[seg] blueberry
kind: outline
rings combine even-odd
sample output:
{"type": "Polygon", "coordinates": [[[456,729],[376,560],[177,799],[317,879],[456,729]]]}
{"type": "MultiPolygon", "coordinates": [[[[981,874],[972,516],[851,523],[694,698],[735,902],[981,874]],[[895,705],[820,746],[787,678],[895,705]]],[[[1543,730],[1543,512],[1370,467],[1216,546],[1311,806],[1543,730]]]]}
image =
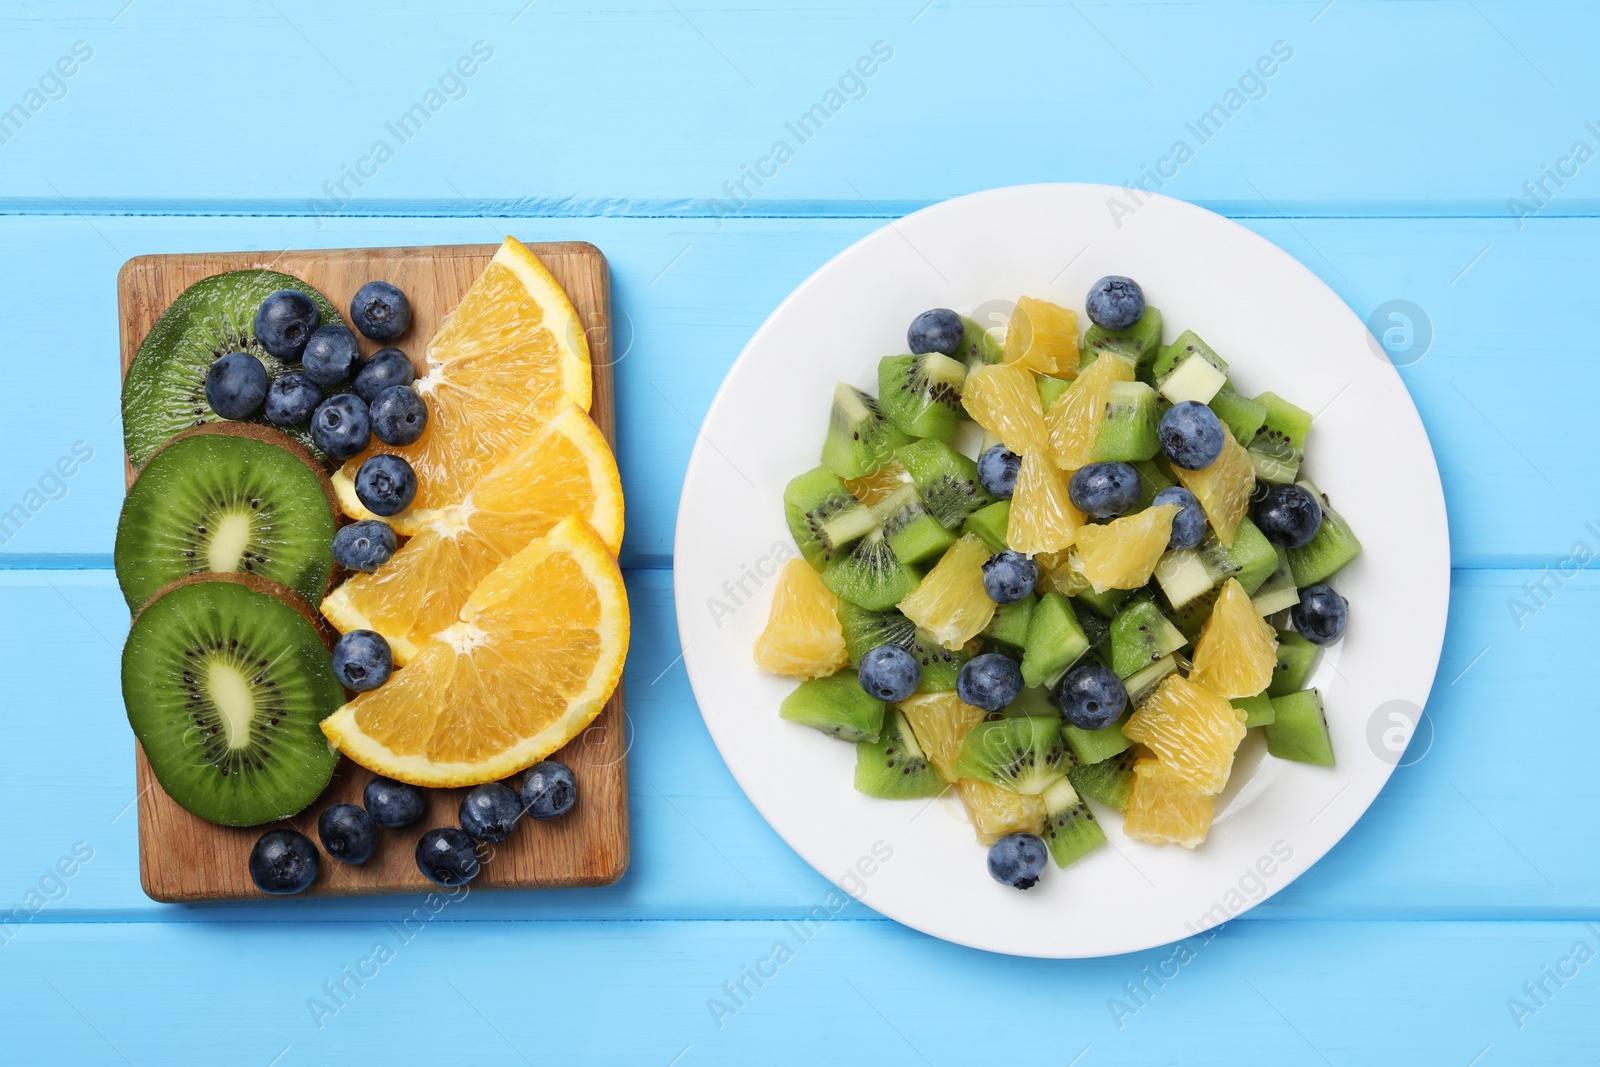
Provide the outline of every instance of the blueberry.
{"type": "Polygon", "coordinates": [[[1032,833],[1014,832],[1003,835],[991,845],[987,857],[988,870],[992,877],[1001,884],[1021,890],[1029,889],[1036,885],[1045,868],[1048,851],[1042,839],[1032,833]]]}
{"type": "Polygon", "coordinates": [[[1073,725],[1085,730],[1098,730],[1113,724],[1122,713],[1127,703],[1127,693],[1122,679],[1109,668],[1097,663],[1091,663],[1071,671],[1063,680],[1058,696],[1059,705],[1064,718],[1073,725]]]}
{"type": "Polygon", "coordinates": [[[331,549],[334,562],[347,570],[373,573],[396,552],[397,540],[394,531],[388,524],[377,520],[362,520],[340,528],[334,536],[331,549]]]}
{"type": "Polygon", "coordinates": [[[953,357],[960,352],[964,338],[964,325],[959,315],[950,309],[937,308],[921,313],[913,319],[907,332],[907,342],[913,355],[934,352],[953,357]]]}
{"type": "Polygon", "coordinates": [[[1069,482],[1069,496],[1073,505],[1090,517],[1104,519],[1117,517],[1134,508],[1138,503],[1142,489],[1139,474],[1130,464],[1119,462],[1100,462],[1086,465],[1074,472],[1069,482]]]}
{"type": "Polygon", "coordinates": [[[302,371],[317,384],[326,387],[338,383],[351,375],[359,359],[359,346],[355,334],[346,326],[331,324],[317,329],[306,344],[302,357],[302,371]]]}
{"type": "Polygon", "coordinates": [[[268,374],[260,360],[250,354],[234,352],[223,355],[214,362],[208,372],[205,383],[205,394],[209,405],[216,414],[225,419],[234,420],[247,419],[255,415],[262,405],[268,389],[268,374]]]}
{"type": "Polygon", "coordinates": [[[384,684],[389,678],[393,669],[393,660],[389,644],[385,638],[372,630],[356,629],[343,634],[335,646],[332,656],[332,668],[337,678],[345,687],[358,692],[372,690],[384,684]]]}
{"type": "Polygon", "coordinates": [[[350,310],[351,321],[362,334],[376,341],[391,341],[406,331],[411,324],[411,310],[408,300],[401,290],[384,281],[373,281],[364,285],[353,298],[350,310]]]}
{"type": "Polygon", "coordinates": [[[1325,584],[1316,584],[1301,590],[1299,604],[1291,609],[1291,619],[1296,630],[1309,641],[1318,645],[1332,644],[1342,636],[1347,625],[1348,601],[1325,584]]]}
{"type": "Polygon", "coordinates": [[[416,862],[421,872],[432,881],[442,886],[450,887],[464,884],[475,878],[481,869],[476,845],[471,837],[460,828],[451,826],[431,829],[421,835],[415,850],[416,862]]]}
{"type": "Polygon", "coordinates": [[[998,711],[1016,699],[1023,687],[1023,679],[1018,663],[1001,653],[986,653],[975,657],[962,666],[957,677],[957,694],[962,701],[986,711],[998,711]]]}
{"type": "Polygon", "coordinates": [[[385,348],[376,352],[360,364],[352,382],[355,392],[370,404],[385,389],[394,386],[410,385],[415,379],[414,366],[404,352],[396,348],[385,348]]]}
{"type": "Polygon", "coordinates": [[[363,805],[378,825],[393,828],[399,828],[413,823],[424,814],[425,803],[422,791],[414,786],[384,777],[375,777],[365,786],[363,794],[363,805]]]}
{"type": "Polygon", "coordinates": [[[990,599],[1001,605],[1014,603],[1021,600],[1032,591],[1038,578],[1038,565],[1026,556],[1016,551],[1006,550],[991,557],[982,566],[983,584],[990,599]]]}
{"type": "Polygon", "coordinates": [[[401,456],[381,454],[367,458],[359,468],[355,482],[355,491],[362,504],[373,513],[382,516],[391,516],[404,511],[414,500],[417,490],[417,479],[410,463],[401,456]]]}
{"type": "Polygon", "coordinates": [[[1173,465],[1188,470],[1199,470],[1210,466],[1219,457],[1224,445],[1224,432],[1220,421],[1208,406],[1197,401],[1184,401],[1170,407],[1162,416],[1158,426],[1158,437],[1162,451],[1173,465]]]}
{"type": "Polygon", "coordinates": [[[535,764],[526,771],[519,786],[519,798],[528,814],[541,821],[557,818],[571,809],[577,800],[577,785],[572,772],[565,764],[554,760],[546,760],[535,764]]]}
{"type": "Polygon", "coordinates": [[[270,384],[265,397],[264,414],[269,421],[279,426],[300,425],[307,423],[324,398],[321,390],[306,374],[292,373],[281,376],[270,384]]]}
{"type": "Polygon", "coordinates": [[[258,309],[254,319],[253,331],[257,340],[268,353],[278,358],[292,361],[300,359],[308,340],[321,324],[321,311],[308,295],[298,290],[286,289],[277,291],[267,296],[258,309]]]}
{"type": "Polygon", "coordinates": [[[515,790],[501,782],[491,782],[474,787],[462,796],[458,812],[458,820],[462,829],[478,841],[499,842],[509,836],[523,812],[523,806],[515,790]]]}
{"type": "Polygon", "coordinates": [[[1286,548],[1298,548],[1310,542],[1319,530],[1322,520],[1322,509],[1314,494],[1298,485],[1289,484],[1272,486],[1254,508],[1254,521],[1268,541],[1275,545],[1286,548]]]}
{"type": "Polygon", "coordinates": [[[1170,486],[1156,493],[1152,501],[1152,506],[1165,505],[1177,505],[1182,509],[1174,516],[1169,548],[1178,549],[1189,549],[1197,547],[1203,539],[1207,525],[1207,519],[1200,503],[1193,493],[1181,486],[1170,486]]]}
{"type": "Polygon", "coordinates": [[[1116,331],[1128,329],[1138,322],[1145,310],[1145,299],[1140,285],[1127,277],[1114,275],[1101,278],[1090,289],[1086,298],[1086,311],[1091,322],[1105,330],[1116,331]]]}
{"type": "Polygon", "coordinates": [[[905,699],[915,693],[921,681],[921,666],[915,656],[896,644],[883,644],[870,650],[860,658],[858,669],[858,681],[864,691],[879,700],[893,703],[905,699]]]}
{"type": "Polygon", "coordinates": [[[346,460],[358,454],[368,446],[371,437],[368,407],[356,395],[346,393],[329,397],[318,406],[312,417],[311,428],[313,440],[319,449],[337,460],[346,460]]]}
{"type": "Polygon", "coordinates": [[[376,825],[371,815],[359,805],[344,803],[331,806],[320,813],[317,824],[318,832],[323,848],[334,858],[350,864],[362,864],[372,855],[376,842],[376,825]]]}
{"type": "Polygon", "coordinates": [[[1020,467],[1021,458],[1001,444],[996,444],[982,453],[977,462],[979,482],[987,492],[999,499],[1010,499],[1013,494],[1020,467]]]}
{"type": "Polygon", "coordinates": [[[249,857],[249,872],[257,888],[264,893],[278,895],[299,893],[309,887],[317,878],[320,868],[318,851],[308,837],[296,831],[278,829],[265,832],[257,841],[249,857]]]}
{"type": "Polygon", "coordinates": [[[380,441],[393,446],[403,446],[415,442],[425,430],[429,416],[427,406],[416,390],[407,385],[398,385],[383,389],[371,403],[370,414],[372,432],[380,441]]]}

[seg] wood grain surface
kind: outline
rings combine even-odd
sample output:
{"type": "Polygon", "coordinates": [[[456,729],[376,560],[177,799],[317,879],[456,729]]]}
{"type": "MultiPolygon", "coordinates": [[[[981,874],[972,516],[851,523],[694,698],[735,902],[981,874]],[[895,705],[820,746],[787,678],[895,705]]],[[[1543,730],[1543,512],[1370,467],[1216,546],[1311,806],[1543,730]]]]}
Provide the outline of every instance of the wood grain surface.
{"type": "MultiPolygon", "coordinates": [[[[411,330],[391,344],[406,350],[422,374],[424,346],[496,252],[494,244],[427,247],[350,249],[272,253],[209,253],[141,256],[127,261],[119,275],[121,366],[124,375],[144,337],[165,309],[191,284],[216,273],[245,269],[271,269],[290,274],[316,287],[345,315],[355,292],[368,280],[385,279],[405,291],[413,307],[411,330]]],[[[621,684],[595,722],[554,756],[572,767],[580,788],[579,804],[565,817],[545,824],[526,818],[508,840],[483,847],[487,859],[473,889],[543,888],[604,885],[619,879],[629,863],[624,697],[621,684]]],[[[162,903],[268,899],[254,887],[247,870],[248,854],[265,827],[232,828],[215,825],[188,813],[165,793],[136,743],[140,878],[146,894],[162,903]]],[[[615,449],[616,410],[611,358],[608,267],[600,250],[582,241],[529,245],[567,291],[586,329],[593,366],[594,387],[591,415],[615,449]]],[[[415,824],[398,830],[380,829],[380,846],[368,862],[354,867],[325,857],[316,883],[302,895],[341,896],[424,891],[434,887],[419,871],[413,857],[417,840],[427,828],[456,824],[461,789],[426,789],[427,813],[415,824]]],[[[358,803],[371,773],[343,758],[324,796],[287,823],[316,840],[316,815],[332,803],[358,803]]],[[[361,337],[363,356],[384,346],[361,337]]]]}

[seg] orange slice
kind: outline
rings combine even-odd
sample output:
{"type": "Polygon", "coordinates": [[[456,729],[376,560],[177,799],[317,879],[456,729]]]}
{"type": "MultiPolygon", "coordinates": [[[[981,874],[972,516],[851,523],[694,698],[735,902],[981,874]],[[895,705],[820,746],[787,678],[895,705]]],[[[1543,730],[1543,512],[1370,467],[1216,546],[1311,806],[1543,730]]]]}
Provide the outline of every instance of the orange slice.
{"type": "Polygon", "coordinates": [[[480,582],[458,614],[460,621],[426,641],[412,661],[380,688],[358,695],[322,723],[323,732],[342,753],[369,770],[423,787],[471,786],[508,777],[561,748],[594,720],[619,683],[629,643],[630,613],[622,576],[607,544],[582,520],[572,516],[498,566],[480,582]]]}
{"type": "Polygon", "coordinates": [[[1217,695],[1228,700],[1259,695],[1270,685],[1277,658],[1277,634],[1275,629],[1256,613],[1250,599],[1236,578],[1228,578],[1196,642],[1190,679],[1217,695]]]}
{"type": "Polygon", "coordinates": [[[1066,478],[1049,456],[1038,451],[1023,454],[1008,516],[1006,539],[1010,549],[1026,554],[1059,553],[1071,546],[1086,520],[1084,515],[1071,502],[1066,478]]]}
{"type": "Polygon", "coordinates": [[[1009,450],[1020,455],[1030,451],[1042,451],[1048,448],[1048,437],[1045,429],[1043,411],[1034,375],[1020,364],[996,364],[978,367],[969,372],[962,386],[962,404],[973,420],[1000,439],[1009,450]]]}
{"type": "Polygon", "coordinates": [[[1004,364],[1014,364],[1052,376],[1071,378],[1078,373],[1080,353],[1076,311],[1049,302],[1022,295],[1018,301],[1007,328],[1003,351],[1004,364]]]}
{"type": "Polygon", "coordinates": [[[1226,547],[1232,546],[1237,530],[1248,509],[1255,482],[1254,466],[1247,453],[1223,426],[1224,446],[1218,457],[1210,466],[1198,471],[1186,470],[1175,465],[1172,469],[1179,482],[1196,496],[1219,540],[1226,547]]]}
{"type": "Polygon", "coordinates": [[[1128,835],[1153,844],[1175,844],[1192,850],[1205,840],[1214,815],[1215,796],[1195,791],[1180,775],[1156,759],[1139,759],[1134,766],[1134,777],[1123,827],[1128,835]]]}
{"type": "Polygon", "coordinates": [[[1044,418],[1056,464],[1067,470],[1076,470],[1092,461],[1095,443],[1105,419],[1110,386],[1116,382],[1132,382],[1135,377],[1134,365],[1114,355],[1112,359],[1098,358],[1079,374],[1069,389],[1051,405],[1044,418]]]}
{"type": "Polygon", "coordinates": [[[1083,575],[1098,594],[1113,589],[1137,589],[1149,581],[1170,540],[1173,520],[1180,509],[1177,505],[1161,505],[1102,524],[1086,524],[1078,532],[1075,543],[1083,575]]]}
{"type": "Polygon", "coordinates": [[[1245,734],[1243,715],[1225,700],[1184,677],[1175,673],[1162,682],[1153,694],[1144,701],[1122,727],[1125,737],[1143,744],[1192,789],[1211,796],[1222,791],[1231,771],[1235,750],[1245,734]]]}
{"type": "Polygon", "coordinates": [[[907,619],[933,636],[940,645],[949,650],[958,650],[979,634],[990,623],[997,606],[985,590],[982,568],[991,554],[986,544],[973,534],[966,534],[949,549],[912,592],[899,603],[899,610],[907,619]]]}
{"type": "Polygon", "coordinates": [[[754,656],[757,667],[768,672],[801,679],[813,679],[833,674],[849,662],[842,627],[837,615],[838,597],[823,585],[819,574],[803,558],[789,559],[780,572],[767,627],[755,643],[754,656]]]}

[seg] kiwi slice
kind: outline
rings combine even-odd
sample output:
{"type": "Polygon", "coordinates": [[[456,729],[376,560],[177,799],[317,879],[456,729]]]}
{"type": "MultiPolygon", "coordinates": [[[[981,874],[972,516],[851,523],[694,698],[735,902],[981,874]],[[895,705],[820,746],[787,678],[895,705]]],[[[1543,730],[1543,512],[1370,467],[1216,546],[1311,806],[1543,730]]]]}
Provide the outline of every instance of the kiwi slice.
{"type": "Polygon", "coordinates": [[[1152,460],[1159,451],[1158,427],[1161,414],[1159,400],[1154,389],[1142,382],[1114,382],[1109,388],[1105,419],[1095,439],[1093,458],[1097,461],[1143,462],[1152,460]]]}
{"type": "Polygon", "coordinates": [[[977,724],[967,735],[952,770],[954,777],[978,779],[1020,794],[1040,794],[1062,778],[1073,759],[1065,748],[1059,717],[1029,716],[1002,718],[977,724]]]}
{"type": "Polygon", "coordinates": [[[955,358],[964,364],[969,371],[979,366],[1003,362],[1004,354],[1003,345],[984,326],[972,319],[962,316],[963,330],[963,341],[955,358]]]}
{"type": "Polygon", "coordinates": [[[1278,631],[1276,661],[1267,696],[1272,697],[1283,696],[1304,688],[1318,662],[1319,648],[1301,635],[1292,631],[1278,631]]]}
{"type": "Polygon", "coordinates": [[[1080,796],[1100,802],[1122,813],[1126,813],[1134,779],[1133,765],[1138,757],[1137,748],[1129,748],[1123,752],[1095,764],[1080,764],[1069,769],[1067,773],[1068,780],[1080,796]]]}
{"type": "Polygon", "coordinates": [[[1111,626],[1111,666],[1118,676],[1125,679],[1188,644],[1188,640],[1151,600],[1138,599],[1124,607],[1113,620],[1111,626]]]}
{"type": "Polygon", "coordinates": [[[1025,686],[1051,686],[1091,647],[1091,643],[1069,601],[1059,593],[1049,592],[1040,597],[1031,614],[1024,641],[1021,668],[1025,686]]]}
{"type": "Polygon", "coordinates": [[[804,681],[780,705],[780,718],[814,728],[830,736],[850,742],[877,741],[883,726],[885,705],[861,688],[856,670],[846,668],[830,676],[804,681]]]}
{"type": "Polygon", "coordinates": [[[923,439],[896,450],[896,457],[909,473],[927,508],[939,522],[952,531],[959,530],[973,513],[993,503],[995,499],[979,484],[976,462],[940,441],[923,439]]]}
{"type": "Polygon", "coordinates": [[[206,820],[230,826],[252,826],[293,816],[313,802],[327,786],[338,758],[318,726],[344,703],[315,610],[290,589],[253,576],[233,574],[186,577],[157,594],[134,619],[122,656],[122,687],[129,721],[162,787],[185,809],[206,820]]]}
{"type": "Polygon", "coordinates": [[[919,629],[898,610],[869,610],[847,600],[840,600],[837,610],[851,666],[858,666],[861,658],[870,650],[884,644],[895,644],[912,653],[921,666],[921,679],[917,692],[922,693],[954,691],[960,668],[972,657],[964,650],[946,650],[931,635],[919,629]]]}
{"type": "Polygon", "coordinates": [[[1230,388],[1224,386],[1211,398],[1209,405],[1214,413],[1228,428],[1238,443],[1246,449],[1250,446],[1265,423],[1267,416],[1267,407],[1263,402],[1242,396],[1230,388]]]}
{"type": "Polygon", "coordinates": [[[1086,803],[1081,799],[1068,778],[1062,777],[1040,794],[1046,810],[1046,820],[1042,835],[1058,868],[1064,868],[1106,843],[1106,835],[1086,803]]]}
{"type": "Polygon", "coordinates": [[[1332,767],[1335,762],[1331,739],[1319,690],[1310,689],[1271,698],[1275,719],[1263,728],[1269,753],[1281,759],[1332,767]]]}
{"type": "MultiPolygon", "coordinates": [[[[183,292],[161,316],[141,344],[125,378],[122,393],[122,412],[126,455],[136,468],[143,466],[160,446],[184,429],[220,420],[207,403],[204,386],[207,373],[217,358],[231,352],[244,352],[261,359],[271,380],[298,368],[267,353],[255,339],[253,322],[258,307],[271,292],[295,288],[310,297],[320,309],[323,325],[344,323],[337,310],[318,291],[292,276],[269,270],[243,270],[219,274],[198,281],[183,292]]],[[[290,427],[287,432],[320,459],[325,458],[312,442],[308,427],[290,427]]],[[[252,420],[265,425],[264,415],[252,420]]]]}
{"type": "Polygon", "coordinates": [[[912,799],[936,796],[944,791],[946,784],[929,762],[898,709],[891,708],[886,711],[878,741],[858,741],[854,786],[858,791],[870,796],[887,799],[912,799]]]}
{"type": "Polygon", "coordinates": [[[818,467],[791,480],[786,487],[783,498],[785,516],[792,535],[803,556],[815,568],[820,570],[839,557],[847,546],[876,527],[877,521],[872,512],[855,498],[839,478],[824,467],[818,467]]]}
{"type": "Polygon", "coordinates": [[[884,357],[879,366],[879,407],[894,425],[912,437],[946,440],[954,433],[958,420],[963,414],[960,397],[967,369],[962,363],[938,353],[884,357]]]}
{"type": "Polygon", "coordinates": [[[1080,361],[1079,373],[1103,352],[1118,355],[1139,369],[1145,368],[1161,354],[1163,317],[1159,309],[1148,306],[1139,321],[1129,328],[1119,331],[1109,331],[1093,324],[1085,334],[1080,361]]]}
{"type": "Polygon", "coordinates": [[[336,527],[335,504],[326,476],[310,454],[279,432],[244,423],[219,423],[184,432],[155,453],[130,488],[118,524],[114,559],[118,580],[131,611],[136,611],[158,590],[181,577],[208,572],[244,572],[282,584],[316,604],[326,593],[332,571],[331,544],[336,527]]]}
{"type": "Polygon", "coordinates": [[[1356,558],[1361,550],[1361,544],[1346,520],[1332,509],[1326,498],[1309,481],[1300,481],[1300,485],[1317,498],[1322,507],[1323,520],[1312,540],[1304,546],[1288,549],[1287,553],[1295,585],[1301,589],[1326,581],[1356,558]]]}
{"type": "Polygon", "coordinates": [[[899,559],[880,527],[859,540],[845,553],[833,559],[821,573],[823,584],[838,597],[870,610],[885,611],[896,606],[916,587],[920,579],[918,573],[899,559]]]}
{"type": "Polygon", "coordinates": [[[936,559],[955,543],[957,537],[929,512],[915,486],[906,482],[871,508],[881,522],[885,539],[903,563],[917,564],[936,559]]]}
{"type": "Polygon", "coordinates": [[[822,453],[822,465],[841,478],[859,478],[877,472],[889,459],[895,449],[909,442],[910,438],[887,420],[874,397],[841,381],[836,387],[822,453]]]}

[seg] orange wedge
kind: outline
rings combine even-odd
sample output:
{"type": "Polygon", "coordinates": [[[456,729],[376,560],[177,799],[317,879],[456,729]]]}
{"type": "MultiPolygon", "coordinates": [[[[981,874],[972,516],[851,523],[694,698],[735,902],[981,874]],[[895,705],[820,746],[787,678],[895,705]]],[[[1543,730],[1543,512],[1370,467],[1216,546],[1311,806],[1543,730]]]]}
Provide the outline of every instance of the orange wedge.
{"type": "MultiPolygon", "coordinates": [[[[433,338],[425,351],[427,372],[416,384],[429,409],[429,425],[418,442],[398,448],[374,441],[366,452],[348,461],[333,479],[342,508],[354,518],[372,518],[356,499],[352,486],[361,463],[373,453],[395,453],[408,459],[417,474],[418,486],[413,512],[460,502],[477,481],[536,429],[570,404],[588,411],[592,390],[590,359],[584,328],[566,294],[537,257],[518,240],[509,236],[433,338]]],[[[416,525],[406,514],[389,519],[401,533],[411,534],[416,525]]]]}
{"type": "Polygon", "coordinates": [[[485,575],[571,514],[586,520],[614,555],[620,546],[624,525],[623,494],[616,462],[599,428],[577,407],[569,407],[528,438],[473,487],[461,503],[412,514],[414,534],[376,573],[354,575],[323,600],[321,611],[339,630],[370,629],[386,636],[398,664],[409,663],[429,637],[455,623],[461,607],[485,575]]]}
{"type": "Polygon", "coordinates": [[[1277,659],[1277,631],[1257,614],[1237,578],[1228,578],[1195,644],[1191,680],[1224,699],[1249,697],[1264,692],[1270,684],[1277,659]]]}
{"type": "Polygon", "coordinates": [[[1219,541],[1226,547],[1231,547],[1240,524],[1247,512],[1255,485],[1254,467],[1246,450],[1239,445],[1227,428],[1223,427],[1224,446],[1217,459],[1208,467],[1193,472],[1173,465],[1173,472],[1180,483],[1197,497],[1219,541]]]}
{"type": "Polygon", "coordinates": [[[1134,765],[1135,774],[1124,821],[1124,831],[1131,836],[1153,844],[1175,844],[1192,850],[1205,840],[1214,816],[1215,796],[1196,791],[1178,772],[1156,759],[1140,759],[1134,765]]]}
{"type": "Polygon", "coordinates": [[[409,664],[379,688],[359,695],[321,723],[324,733],[342,753],[369,770],[423,787],[471,786],[508,777],[559,749],[593,721],[618,685],[629,643],[630,613],[622,576],[606,542],[579,518],[569,517],[485,576],[462,607],[456,623],[428,640],[409,664]]]}
{"type": "Polygon", "coordinates": [[[1092,461],[1095,442],[1105,419],[1110,386],[1116,382],[1132,382],[1135,378],[1135,370],[1132,364],[1118,357],[1108,359],[1098,358],[1077,376],[1071,387],[1052,404],[1044,419],[1056,463],[1065,470],[1074,471],[1092,461]]]}
{"type": "Polygon", "coordinates": [[[757,667],[768,672],[803,679],[812,679],[832,675],[849,662],[841,624],[837,615],[839,598],[824,586],[818,573],[803,558],[789,559],[780,572],[767,626],[756,642],[753,655],[757,667]]]}

